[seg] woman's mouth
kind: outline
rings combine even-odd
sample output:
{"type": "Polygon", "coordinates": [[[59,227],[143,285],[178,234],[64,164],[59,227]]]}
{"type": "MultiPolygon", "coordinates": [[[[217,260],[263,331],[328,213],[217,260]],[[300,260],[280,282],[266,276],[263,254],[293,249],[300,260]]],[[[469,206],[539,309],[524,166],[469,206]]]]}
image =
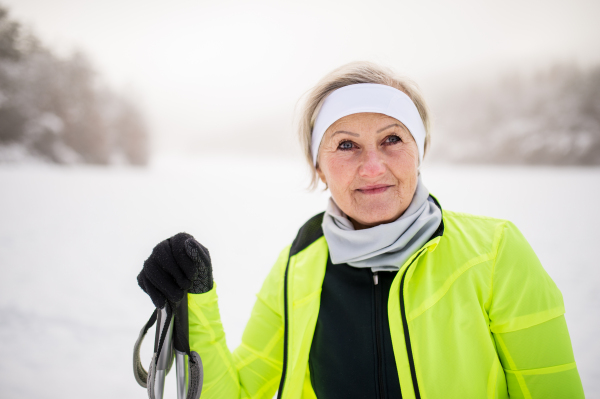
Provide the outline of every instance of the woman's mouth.
{"type": "Polygon", "coordinates": [[[391,187],[392,187],[392,185],[380,184],[378,185],[371,185],[362,187],[356,190],[360,192],[360,193],[367,194],[378,194],[384,192],[391,187]]]}

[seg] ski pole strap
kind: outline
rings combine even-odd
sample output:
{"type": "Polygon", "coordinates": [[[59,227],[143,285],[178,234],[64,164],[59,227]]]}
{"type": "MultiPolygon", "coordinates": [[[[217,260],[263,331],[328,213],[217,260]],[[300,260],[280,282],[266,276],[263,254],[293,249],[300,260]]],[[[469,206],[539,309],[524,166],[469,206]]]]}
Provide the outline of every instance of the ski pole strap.
{"type": "MultiPolygon", "coordinates": [[[[171,324],[171,321],[173,317],[173,308],[170,303],[167,302],[164,307],[165,312],[162,312],[163,309],[160,310],[161,314],[158,319],[160,323],[157,327],[155,339],[155,346],[154,351],[157,357],[156,364],[158,364],[160,357],[164,350],[166,351],[165,354],[172,355],[172,353],[168,353],[170,349],[169,345],[171,344],[171,337],[167,338],[171,324]],[[162,330],[160,330],[160,325],[163,325],[162,330]],[[163,317],[166,320],[162,320],[163,317]]],[[[172,359],[168,359],[168,365],[165,369],[170,369],[172,359]]],[[[157,308],[157,312],[159,311],[157,308]]]]}
{"type": "Polygon", "coordinates": [[[203,365],[200,357],[198,353],[193,350],[188,357],[188,363],[189,381],[187,394],[186,399],[200,399],[203,383],[203,365]]]}
{"type": "MultiPolygon", "coordinates": [[[[133,362],[134,376],[139,385],[145,388],[151,389],[149,386],[149,381],[152,381],[152,386],[154,382],[155,371],[160,354],[163,347],[164,343],[173,313],[168,303],[165,307],[167,315],[166,319],[163,324],[164,326],[161,332],[157,331],[155,338],[154,353],[149,370],[150,371],[145,370],[141,362],[140,355],[141,346],[146,335],[149,329],[157,322],[159,309],[155,309],[147,323],[142,329],[134,345],[133,358],[133,362]]],[[[166,373],[168,374],[172,366],[173,361],[170,358],[167,364],[166,373]]]]}
{"type": "Polygon", "coordinates": [[[133,357],[133,363],[134,375],[136,380],[141,387],[147,388],[148,372],[144,368],[141,362],[140,357],[140,348],[145,336],[149,329],[153,326],[157,319],[157,309],[155,309],[150,318],[140,332],[134,346],[133,357]]]}
{"type": "Polygon", "coordinates": [[[201,393],[203,382],[203,367],[201,359],[197,352],[191,351],[189,343],[189,330],[188,307],[188,299],[186,294],[183,299],[176,305],[174,324],[173,343],[175,351],[181,353],[187,354],[188,358],[188,367],[187,371],[189,384],[188,382],[186,399],[198,399],[201,393]]]}
{"type": "Polygon", "coordinates": [[[189,336],[189,330],[188,307],[187,295],[184,295],[184,298],[176,305],[175,309],[174,330],[173,339],[174,349],[180,352],[185,352],[188,356],[190,355],[189,336]]]}

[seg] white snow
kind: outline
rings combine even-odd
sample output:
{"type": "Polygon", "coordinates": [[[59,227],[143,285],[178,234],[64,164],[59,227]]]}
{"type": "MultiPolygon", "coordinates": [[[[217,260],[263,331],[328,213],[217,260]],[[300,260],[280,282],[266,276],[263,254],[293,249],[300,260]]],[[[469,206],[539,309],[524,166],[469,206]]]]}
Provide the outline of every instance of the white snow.
{"type": "MultiPolygon", "coordinates": [[[[153,309],[150,299],[137,287],[136,276],[154,244],[180,231],[188,231],[211,250],[220,299],[220,306],[230,348],[236,348],[254,301],[254,296],[281,249],[291,241],[305,220],[324,209],[327,193],[303,191],[307,183],[304,166],[297,160],[241,158],[217,154],[197,161],[167,160],[148,169],[3,165],[0,172],[0,397],[13,399],[30,398],[145,398],[147,393],[133,379],[131,356],[134,341],[153,309]]],[[[600,397],[600,344],[598,338],[600,300],[598,248],[600,217],[600,168],[520,168],[426,165],[422,180],[441,203],[443,208],[509,219],[520,228],[563,293],[573,348],[588,398],[600,397]]],[[[173,377],[169,375],[165,398],[175,398],[173,377]]],[[[143,349],[144,363],[149,362],[153,331],[143,349]]]]}

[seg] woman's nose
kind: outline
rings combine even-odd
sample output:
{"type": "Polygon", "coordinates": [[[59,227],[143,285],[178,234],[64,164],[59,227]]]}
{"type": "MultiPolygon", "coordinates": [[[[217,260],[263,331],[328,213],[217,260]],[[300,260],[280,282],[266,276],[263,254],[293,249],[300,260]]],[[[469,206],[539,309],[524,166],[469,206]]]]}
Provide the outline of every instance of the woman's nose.
{"type": "Polygon", "coordinates": [[[359,174],[363,177],[369,177],[367,178],[377,177],[384,174],[386,168],[384,162],[382,158],[382,154],[375,150],[366,150],[363,154],[363,161],[361,166],[359,169],[359,174]]]}

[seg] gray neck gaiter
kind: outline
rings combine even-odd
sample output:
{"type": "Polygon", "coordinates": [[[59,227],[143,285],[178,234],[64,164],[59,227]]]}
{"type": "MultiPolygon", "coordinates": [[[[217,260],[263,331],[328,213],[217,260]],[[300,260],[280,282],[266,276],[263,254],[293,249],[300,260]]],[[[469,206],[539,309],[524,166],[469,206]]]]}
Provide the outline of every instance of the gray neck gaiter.
{"type": "Polygon", "coordinates": [[[351,222],[330,197],[322,225],[324,235],[328,244],[333,265],[346,263],[353,267],[364,268],[371,268],[373,272],[382,271],[396,271],[417,251],[428,241],[438,227],[442,219],[442,212],[429,196],[429,190],[423,185],[419,176],[417,187],[411,203],[407,209],[398,219],[393,222],[361,230],[355,230],[351,222]]]}

